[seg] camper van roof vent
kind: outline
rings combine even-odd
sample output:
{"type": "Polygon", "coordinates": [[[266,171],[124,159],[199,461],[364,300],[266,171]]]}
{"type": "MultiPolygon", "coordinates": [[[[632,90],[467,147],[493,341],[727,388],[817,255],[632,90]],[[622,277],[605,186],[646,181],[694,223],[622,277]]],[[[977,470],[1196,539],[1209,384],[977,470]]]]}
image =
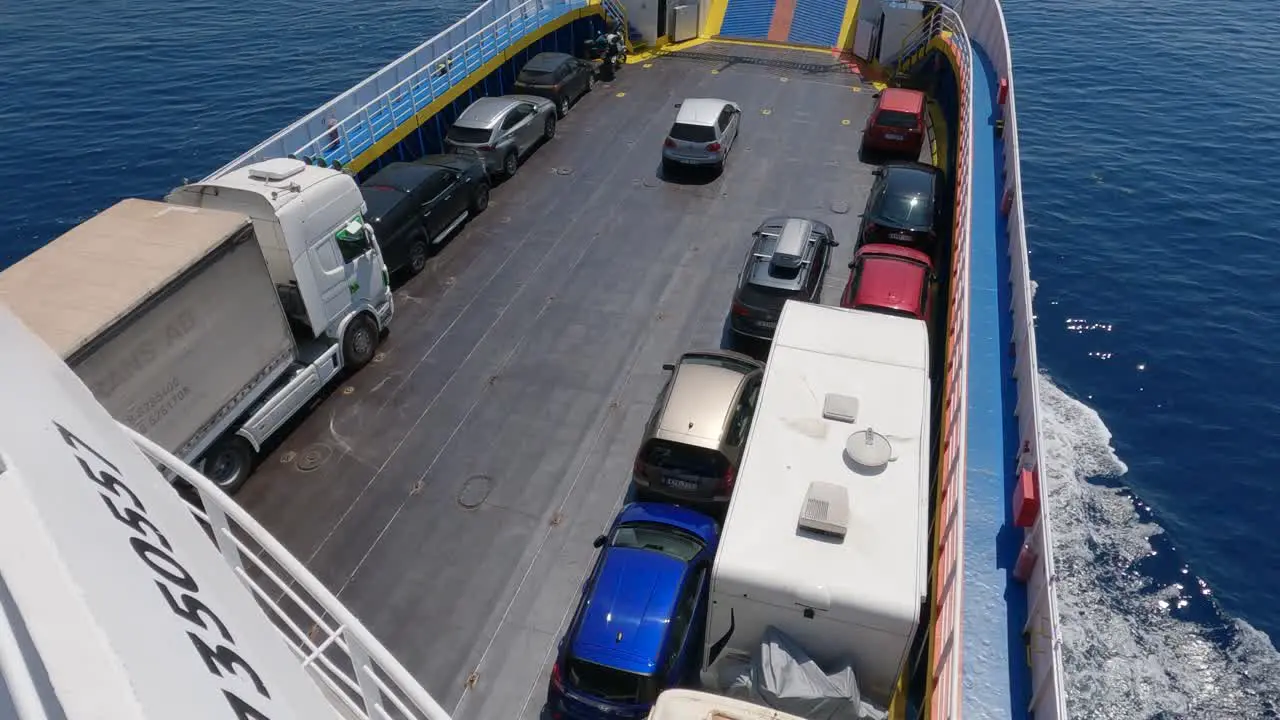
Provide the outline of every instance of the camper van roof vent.
{"type": "Polygon", "coordinates": [[[856,422],[859,408],[859,401],[858,397],[833,393],[827,393],[824,398],[824,404],[822,414],[825,419],[841,422],[850,423],[856,422]]]}
{"type": "Polygon", "coordinates": [[[275,158],[251,165],[247,172],[251,179],[269,182],[277,182],[285,180],[303,171],[307,165],[300,160],[285,158],[275,158]]]}
{"type": "Polygon", "coordinates": [[[800,514],[798,526],[804,529],[841,538],[846,535],[849,515],[849,499],[847,490],[844,486],[821,481],[811,481],[800,514]]]}

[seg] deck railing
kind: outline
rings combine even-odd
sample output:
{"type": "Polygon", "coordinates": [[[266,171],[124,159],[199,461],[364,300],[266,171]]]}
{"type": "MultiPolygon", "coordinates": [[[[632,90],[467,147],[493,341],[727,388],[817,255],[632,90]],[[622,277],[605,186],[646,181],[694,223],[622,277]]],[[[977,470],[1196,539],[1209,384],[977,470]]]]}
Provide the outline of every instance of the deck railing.
{"type": "Polygon", "coordinates": [[[931,720],[959,718],[961,714],[962,673],[961,658],[963,562],[966,460],[969,288],[969,272],[972,156],[972,58],[963,19],[948,5],[933,2],[935,7],[920,28],[919,47],[926,48],[938,40],[955,64],[959,112],[956,131],[955,206],[948,317],[951,324],[946,354],[943,407],[945,433],[941,447],[936,492],[935,535],[937,539],[930,580],[931,602],[930,634],[924,650],[929,653],[924,711],[931,720]]]}
{"type": "Polygon", "coordinates": [[[487,0],[461,20],[402,57],[211,174],[207,180],[263,159],[291,156],[323,159],[328,164],[347,165],[404,121],[458,85],[471,73],[548,23],[572,11],[594,4],[592,0],[527,0],[515,4],[510,0],[487,0]]]}
{"type": "Polygon", "coordinates": [[[125,424],[119,425],[152,461],[180,477],[194,489],[200,504],[191,504],[191,510],[227,562],[277,628],[282,637],[341,717],[362,720],[393,718],[411,720],[450,720],[449,715],[338,599],[264,528],[205,477],[125,424]]]}
{"type": "Polygon", "coordinates": [[[295,156],[302,158],[321,158],[330,163],[349,163],[395,129],[523,38],[565,13],[589,5],[588,0],[527,0],[447,50],[408,77],[336,123],[330,128],[292,151],[295,156]]]}
{"type": "Polygon", "coordinates": [[[1024,632],[1031,666],[1032,696],[1028,708],[1037,720],[1056,720],[1068,717],[1057,596],[1057,578],[1053,552],[1052,518],[1044,469],[1037,353],[1020,166],[1015,86],[1008,33],[999,0],[967,0],[962,14],[972,40],[984,51],[1006,88],[997,119],[1003,121],[1004,183],[1000,197],[1008,234],[1012,292],[1013,344],[1017,359],[1014,372],[1017,383],[1016,403],[1020,449],[1019,465],[1035,473],[1041,509],[1034,525],[1025,531],[1024,544],[1038,559],[1027,581],[1028,619],[1024,632]]]}

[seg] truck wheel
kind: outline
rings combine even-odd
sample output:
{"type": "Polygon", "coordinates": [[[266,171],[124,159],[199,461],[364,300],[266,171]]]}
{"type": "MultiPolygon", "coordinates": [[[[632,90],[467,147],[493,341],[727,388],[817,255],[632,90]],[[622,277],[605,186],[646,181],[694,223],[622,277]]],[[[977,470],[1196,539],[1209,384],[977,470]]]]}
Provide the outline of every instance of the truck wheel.
{"type": "Polygon", "coordinates": [[[351,370],[358,370],[372,360],[376,348],[378,337],[378,329],[376,323],[366,314],[357,315],[348,325],[343,336],[343,350],[344,365],[351,370]]]}
{"type": "Polygon", "coordinates": [[[427,248],[425,243],[421,239],[413,242],[409,249],[409,270],[412,275],[416,275],[422,271],[427,263],[427,248]]]}
{"type": "Polygon", "coordinates": [[[234,495],[246,482],[252,469],[254,454],[252,446],[242,437],[235,435],[220,440],[205,456],[205,475],[227,495],[234,495]]]}

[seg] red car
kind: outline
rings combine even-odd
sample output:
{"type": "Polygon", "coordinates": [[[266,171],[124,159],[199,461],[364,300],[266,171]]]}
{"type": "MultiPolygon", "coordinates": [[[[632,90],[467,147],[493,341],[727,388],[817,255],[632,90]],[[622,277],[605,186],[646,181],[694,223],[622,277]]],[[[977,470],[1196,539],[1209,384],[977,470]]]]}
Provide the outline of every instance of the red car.
{"type": "Polygon", "coordinates": [[[918,158],[922,150],[925,130],[925,96],[921,91],[899,88],[887,88],[874,96],[877,102],[868,118],[863,137],[863,148],[903,156],[913,160],[918,158]]]}
{"type": "Polygon", "coordinates": [[[912,317],[931,323],[933,317],[936,289],[936,277],[930,257],[920,250],[895,244],[871,244],[860,247],[849,266],[852,271],[840,303],[842,307],[870,310],[912,317]]]}

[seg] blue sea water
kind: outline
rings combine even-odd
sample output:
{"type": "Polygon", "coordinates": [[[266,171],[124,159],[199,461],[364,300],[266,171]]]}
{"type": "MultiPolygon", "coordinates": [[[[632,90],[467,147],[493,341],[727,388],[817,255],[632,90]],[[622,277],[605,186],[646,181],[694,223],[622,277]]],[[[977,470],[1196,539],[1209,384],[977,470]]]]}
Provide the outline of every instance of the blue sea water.
{"type": "Polygon", "coordinates": [[[1082,717],[1276,717],[1280,709],[1280,663],[1270,638],[1280,637],[1280,495],[1275,488],[1280,460],[1280,296],[1273,285],[1280,270],[1280,205],[1275,194],[1271,152],[1280,142],[1275,116],[1280,90],[1279,6],[1273,1],[1125,3],[1102,0],[1043,0],[1005,3],[1014,52],[1024,182],[1041,366],[1053,378],[1043,385],[1055,476],[1052,490],[1073,716],[1082,717]]]}
{"type": "MultiPolygon", "coordinates": [[[[1280,658],[1267,635],[1280,638],[1279,496],[1272,488],[1280,455],[1280,378],[1274,357],[1280,338],[1280,296],[1268,288],[1279,271],[1280,213],[1268,167],[1280,133],[1272,120],[1280,94],[1279,8],[1270,0],[1209,4],[1180,0],[1142,4],[1081,0],[1014,0],[1005,7],[1013,44],[1041,363],[1049,376],[1042,383],[1072,715],[1104,718],[1277,717],[1280,712],[1280,658]]],[[[1,268],[123,196],[157,197],[185,179],[202,176],[466,14],[469,1],[366,0],[337,6],[289,0],[237,3],[86,0],[76,4],[32,0],[0,4],[0,129],[1,212],[8,226],[0,247],[1,268]]]]}

